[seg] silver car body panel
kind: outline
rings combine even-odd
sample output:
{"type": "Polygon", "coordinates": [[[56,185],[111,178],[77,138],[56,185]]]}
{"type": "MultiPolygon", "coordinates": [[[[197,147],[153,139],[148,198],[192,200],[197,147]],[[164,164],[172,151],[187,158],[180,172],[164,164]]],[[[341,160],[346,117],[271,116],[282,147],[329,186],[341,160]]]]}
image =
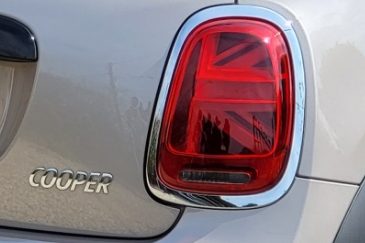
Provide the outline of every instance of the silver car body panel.
{"type": "Polygon", "coordinates": [[[192,13],[202,8],[221,1],[178,1],[169,3],[165,1],[92,1],[88,0],[72,1],[51,1],[43,0],[30,1],[6,0],[0,2],[0,14],[12,17],[29,26],[38,41],[39,51],[38,72],[29,106],[16,138],[4,154],[0,163],[0,225],[61,232],[130,237],[149,237],[161,234],[172,226],[180,213],[180,209],[163,205],[152,199],[146,190],[143,178],[143,166],[145,145],[152,108],[166,57],[173,38],[182,22],[192,13]],[[54,188],[46,190],[29,186],[28,177],[34,169],[40,167],[53,167],[60,170],[69,169],[74,171],[105,172],[114,174],[109,194],[86,193],[81,190],[71,191],[60,191],[54,188]]]}
{"type": "MultiPolygon", "coordinates": [[[[293,187],[283,199],[271,206],[250,210],[212,210],[192,208],[187,208],[177,225],[167,235],[150,241],[167,242],[197,242],[201,243],[228,242],[236,243],[249,242],[272,243],[302,243],[315,242],[332,243],[349,206],[357,190],[358,186],[300,178],[295,180],[293,187]]],[[[0,241],[17,240],[27,242],[37,242],[41,241],[54,242],[115,242],[120,240],[94,238],[90,237],[78,237],[70,235],[64,235],[0,228],[0,241]]],[[[151,242],[147,240],[142,242],[151,242]]]]}
{"type": "MultiPolygon", "coordinates": [[[[0,228],[0,240],[92,241],[91,238],[15,230],[10,227],[21,227],[40,230],[139,237],[158,235],[170,228],[178,216],[180,210],[157,202],[148,195],[143,184],[143,159],[149,121],[168,49],[178,28],[189,15],[201,8],[224,2],[220,1],[157,0],[123,1],[70,0],[58,1],[36,0],[3,0],[0,4],[0,13],[19,19],[32,29],[39,42],[38,74],[29,107],[16,138],[0,162],[0,224],[9,228],[0,228]],[[28,183],[28,177],[32,170],[40,166],[79,170],[113,172],[114,181],[108,196],[37,189],[31,188],[28,183]]],[[[202,242],[284,242],[332,242],[365,173],[365,135],[365,103],[363,75],[365,63],[364,18],[365,2],[360,0],[305,0],[239,0],[238,3],[262,6],[271,9],[292,20],[301,46],[305,70],[307,92],[304,137],[299,172],[289,193],[278,202],[264,208],[236,211],[222,211],[191,208],[187,207],[177,225],[161,241],[170,242],[182,240],[202,242]]]]}
{"type": "Polygon", "coordinates": [[[353,197],[356,193],[358,186],[298,178],[296,179],[292,188],[284,198],[271,206],[252,210],[228,211],[199,209],[187,208],[177,226],[160,242],[172,242],[177,239],[186,242],[230,242],[234,243],[245,242],[276,243],[305,243],[312,242],[331,243],[334,239],[353,197]]]}

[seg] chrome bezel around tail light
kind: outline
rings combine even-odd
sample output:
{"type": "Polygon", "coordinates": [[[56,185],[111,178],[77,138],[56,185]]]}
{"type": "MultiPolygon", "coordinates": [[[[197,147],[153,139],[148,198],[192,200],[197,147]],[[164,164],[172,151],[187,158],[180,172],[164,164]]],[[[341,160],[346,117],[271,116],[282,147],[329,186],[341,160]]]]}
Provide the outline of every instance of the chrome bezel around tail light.
{"type": "Polygon", "coordinates": [[[272,203],[278,200],[286,194],[292,184],[298,168],[300,157],[303,136],[305,103],[305,79],[302,55],[299,42],[295,32],[292,26],[292,21],[277,13],[272,10],[263,7],[248,5],[223,5],[204,9],[192,15],[181,27],[174,41],[163,76],[151,125],[149,138],[147,146],[146,165],[145,170],[146,182],[148,189],[154,197],[169,203],[180,205],[205,208],[236,209],[261,207],[272,203]],[[170,86],[180,53],[184,43],[189,34],[199,25],[209,20],[221,18],[231,18],[241,17],[257,19],[271,23],[279,28],[284,33],[292,59],[295,98],[294,105],[294,119],[292,140],[292,144],[286,168],[279,182],[273,187],[265,191],[254,194],[244,195],[207,195],[200,193],[192,193],[172,189],[164,185],[158,177],[157,166],[157,156],[161,124],[169,91],[170,86]]]}

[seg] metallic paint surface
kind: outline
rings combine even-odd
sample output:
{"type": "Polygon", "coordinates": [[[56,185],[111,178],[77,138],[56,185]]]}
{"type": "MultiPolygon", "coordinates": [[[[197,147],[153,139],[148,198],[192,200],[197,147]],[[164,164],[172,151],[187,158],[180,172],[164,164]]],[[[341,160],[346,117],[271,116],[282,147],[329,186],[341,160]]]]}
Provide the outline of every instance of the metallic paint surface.
{"type": "Polygon", "coordinates": [[[39,48],[38,74],[33,94],[26,114],[16,138],[0,162],[0,225],[66,232],[133,237],[148,237],[163,233],[175,222],[180,210],[160,204],[152,199],[146,191],[143,179],[143,163],[145,144],[151,112],[166,56],[172,40],[181,23],[192,13],[201,8],[221,1],[189,1],[185,0],[170,2],[162,1],[126,1],[68,0],[58,1],[36,0],[29,1],[13,0],[2,0],[0,4],[0,14],[16,18],[28,25],[36,36],[39,48]],[[113,173],[113,183],[108,194],[85,193],[80,190],[61,192],[54,188],[46,190],[29,186],[28,178],[33,169],[40,166],[89,171],[108,171],[113,173]]]}
{"type": "MultiPolygon", "coordinates": [[[[149,102],[153,102],[166,55],[172,38],[178,27],[196,9],[222,1],[101,1],[2,0],[0,4],[0,12],[24,20],[34,31],[40,43],[39,75],[30,106],[15,143],[0,163],[0,209],[1,225],[42,229],[78,232],[88,229],[94,232],[107,232],[138,236],[155,235],[166,230],[176,218],[178,211],[153,201],[146,193],[141,177],[144,146],[151,109],[149,102]],[[61,194],[44,190],[30,191],[27,179],[31,170],[37,166],[71,167],[75,165],[79,169],[112,169],[113,175],[121,175],[118,185],[112,188],[118,190],[117,196],[107,200],[88,194],[61,194]],[[133,209],[146,209],[141,212],[133,209]]],[[[306,34],[298,37],[302,45],[307,81],[307,108],[303,152],[299,171],[301,175],[360,184],[365,172],[365,135],[365,109],[363,73],[365,69],[364,19],[365,2],[358,0],[341,1],[291,0],[260,1],[254,0],[240,0],[240,4],[247,3],[260,5],[271,8],[293,19],[293,25],[303,29],[306,34]]],[[[259,209],[240,211],[219,211],[188,208],[177,226],[161,241],[168,242],[184,241],[213,242],[222,241],[233,242],[332,242],[358,186],[303,179],[296,179],[294,185],[286,196],[275,204],[259,209]]],[[[0,240],[59,241],[80,242],[101,241],[97,239],[0,229],[0,240]]]]}
{"type": "Polygon", "coordinates": [[[305,179],[296,179],[292,188],[286,196],[278,202],[270,206],[258,209],[234,211],[210,210],[187,208],[177,226],[165,237],[158,242],[172,242],[176,241],[185,242],[230,242],[234,243],[245,242],[276,243],[304,243],[313,242],[330,243],[334,240],[336,233],[358,187],[356,186],[305,179]]]}
{"type": "MultiPolygon", "coordinates": [[[[359,186],[305,179],[296,179],[291,191],[279,202],[270,206],[258,209],[233,211],[215,210],[208,210],[188,208],[175,228],[165,236],[159,239],[146,240],[141,242],[189,242],[225,242],[240,243],[245,242],[276,243],[306,243],[311,242],[332,243],[343,218],[350,203],[359,186]]],[[[119,240],[106,239],[87,237],[79,237],[68,235],[63,235],[7,229],[0,228],[0,241],[42,242],[122,242],[119,240]]]]}

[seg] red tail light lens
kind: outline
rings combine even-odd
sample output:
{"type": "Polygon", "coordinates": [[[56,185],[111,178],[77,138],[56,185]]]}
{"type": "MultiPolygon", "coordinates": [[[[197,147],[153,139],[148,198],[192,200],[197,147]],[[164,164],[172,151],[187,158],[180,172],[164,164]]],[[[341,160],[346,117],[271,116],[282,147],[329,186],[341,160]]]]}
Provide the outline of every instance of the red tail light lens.
{"type": "Polygon", "coordinates": [[[279,181],[286,166],[291,146],[294,110],[294,97],[291,59],[284,36],[280,29],[269,23],[254,19],[232,18],[228,19],[216,19],[201,24],[190,33],[181,51],[173,77],[162,122],[157,158],[157,170],[159,179],[168,187],[176,190],[214,195],[241,195],[261,192],[271,188],[279,181]]]}

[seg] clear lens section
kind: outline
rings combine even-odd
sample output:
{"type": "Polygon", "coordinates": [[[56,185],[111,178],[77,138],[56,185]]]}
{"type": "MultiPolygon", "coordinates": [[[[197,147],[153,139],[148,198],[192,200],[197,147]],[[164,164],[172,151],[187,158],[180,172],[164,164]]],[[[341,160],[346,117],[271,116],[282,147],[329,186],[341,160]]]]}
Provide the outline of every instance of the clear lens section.
{"type": "Polygon", "coordinates": [[[169,187],[184,191],[211,194],[247,194],[259,192],[270,188],[278,181],[285,167],[290,148],[293,118],[293,94],[290,62],[290,58],[283,35],[276,27],[268,23],[250,19],[220,19],[204,23],[196,28],[189,36],[180,54],[180,58],[175,71],[163,120],[159,148],[158,167],[159,177],[169,187]]]}

